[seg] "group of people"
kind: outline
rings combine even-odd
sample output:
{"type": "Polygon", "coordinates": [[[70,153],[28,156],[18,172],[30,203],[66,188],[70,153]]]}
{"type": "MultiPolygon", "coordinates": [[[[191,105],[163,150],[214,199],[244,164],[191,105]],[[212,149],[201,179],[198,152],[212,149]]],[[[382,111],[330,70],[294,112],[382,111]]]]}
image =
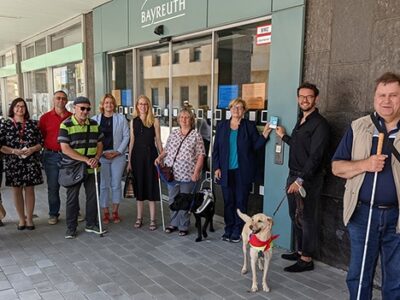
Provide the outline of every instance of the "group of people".
{"type": "MultiPolygon", "coordinates": [[[[205,158],[208,154],[203,137],[196,128],[196,119],[192,109],[184,106],[177,117],[179,128],[171,132],[164,147],[161,142],[160,123],[154,115],[149,98],[143,95],[136,100],[133,119],[129,125],[125,117],[116,113],[117,101],[111,94],[105,94],[100,103],[100,113],[90,119],[91,103],[87,97],[77,97],[74,101],[74,114],[64,108],[68,100],[65,91],[56,91],[53,98],[54,108],[42,116],[39,122],[31,120],[25,100],[19,97],[11,102],[7,119],[0,121],[0,150],[5,156],[6,185],[11,187],[18,218],[17,230],[34,230],[33,215],[35,203],[34,186],[43,183],[41,168],[41,151],[47,179],[49,211],[48,224],[57,224],[60,210],[60,186],[58,182],[59,162],[65,157],[87,164],[87,175],[81,183],[67,188],[66,216],[67,230],[65,238],[76,238],[79,210],[79,190],[83,183],[86,193],[86,232],[100,233],[98,226],[94,173],[100,170],[100,205],[102,209],[102,219],[105,224],[121,222],[118,210],[122,195],[121,181],[125,169],[133,174],[137,211],[134,228],[143,227],[144,200],[148,200],[150,216],[149,230],[157,230],[155,201],[160,201],[157,168],[166,165],[172,168],[174,177],[173,183],[167,185],[170,205],[179,193],[192,193],[201,175],[205,158]],[[125,156],[128,148],[128,164],[125,156]]],[[[332,159],[332,173],[347,180],[344,198],[344,223],[348,226],[351,244],[351,258],[347,281],[351,299],[356,299],[357,293],[361,293],[361,299],[371,299],[373,281],[377,260],[380,255],[382,268],[382,294],[385,299],[400,299],[400,280],[397,273],[400,262],[400,155],[397,150],[400,138],[400,75],[386,72],[376,80],[374,100],[374,113],[354,121],[343,137],[332,159]],[[377,153],[379,131],[384,133],[383,151],[377,153]],[[365,260],[363,253],[365,245],[369,245],[365,260]],[[363,281],[359,292],[359,280],[362,275],[363,281]]],[[[318,112],[319,90],[313,83],[303,83],[297,88],[298,121],[289,136],[283,126],[276,126],[276,136],[289,145],[289,173],[286,183],[289,212],[295,235],[295,252],[282,254],[283,259],[294,261],[293,265],[283,268],[288,272],[300,272],[314,270],[313,258],[315,254],[317,238],[317,223],[316,210],[323,184],[324,162],[327,157],[330,135],[328,121],[318,112]]],[[[238,98],[229,103],[231,118],[217,123],[212,155],[214,176],[221,186],[224,200],[224,217],[225,225],[222,240],[235,243],[240,241],[243,222],[236,213],[237,208],[246,213],[250,189],[255,177],[255,151],[265,146],[272,130],[267,122],[260,135],[254,122],[243,118],[247,108],[245,100],[238,98]]],[[[170,221],[165,233],[178,231],[180,236],[188,235],[190,220],[189,210],[171,210],[170,221]]],[[[0,222],[6,212],[0,208],[0,222]]]]}

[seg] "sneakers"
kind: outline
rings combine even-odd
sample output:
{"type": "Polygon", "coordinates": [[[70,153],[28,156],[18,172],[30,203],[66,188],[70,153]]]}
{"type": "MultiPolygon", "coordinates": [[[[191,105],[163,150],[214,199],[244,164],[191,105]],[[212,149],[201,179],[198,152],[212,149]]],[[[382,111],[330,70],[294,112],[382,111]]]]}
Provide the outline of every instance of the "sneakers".
{"type": "Polygon", "coordinates": [[[76,230],[73,230],[67,229],[65,236],[65,239],[72,239],[76,238],[77,234],[76,230]]]}
{"type": "Polygon", "coordinates": [[[298,261],[294,264],[290,266],[284,268],[284,271],[289,272],[295,273],[299,272],[310,271],[314,269],[314,266],[313,261],[308,262],[301,260],[303,259],[298,259],[298,261]]]}
{"type": "Polygon", "coordinates": [[[230,237],[226,234],[225,234],[221,236],[221,240],[224,241],[228,241],[229,243],[230,237]]]}
{"type": "Polygon", "coordinates": [[[292,252],[294,253],[290,253],[282,254],[281,257],[283,259],[292,261],[296,261],[300,258],[300,254],[297,252],[292,252]]]}
{"type": "Polygon", "coordinates": [[[240,236],[238,237],[231,237],[229,241],[232,243],[239,243],[241,241],[241,237],[240,236]]]}
{"type": "Polygon", "coordinates": [[[87,225],[85,228],[85,232],[99,234],[106,233],[107,231],[103,229],[103,233],[102,231],[101,233],[99,228],[98,225],[87,225]]]}
{"type": "Polygon", "coordinates": [[[50,225],[54,225],[58,223],[58,217],[56,216],[50,216],[48,219],[48,224],[50,225]]]}

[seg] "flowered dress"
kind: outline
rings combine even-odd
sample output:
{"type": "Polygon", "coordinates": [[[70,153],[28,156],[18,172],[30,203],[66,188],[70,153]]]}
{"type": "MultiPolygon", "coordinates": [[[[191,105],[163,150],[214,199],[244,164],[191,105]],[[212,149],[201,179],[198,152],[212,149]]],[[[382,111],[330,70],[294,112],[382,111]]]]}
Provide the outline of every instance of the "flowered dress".
{"type": "MultiPolygon", "coordinates": [[[[42,184],[43,180],[41,167],[40,156],[40,152],[34,152],[33,154],[25,158],[19,157],[13,154],[5,155],[6,186],[16,187],[27,186],[32,186],[42,184]]],[[[8,147],[21,149],[25,147],[29,148],[38,144],[43,144],[43,139],[36,121],[32,120],[26,120],[24,123],[16,122],[12,119],[7,119],[0,122],[0,144],[8,147]]]]}

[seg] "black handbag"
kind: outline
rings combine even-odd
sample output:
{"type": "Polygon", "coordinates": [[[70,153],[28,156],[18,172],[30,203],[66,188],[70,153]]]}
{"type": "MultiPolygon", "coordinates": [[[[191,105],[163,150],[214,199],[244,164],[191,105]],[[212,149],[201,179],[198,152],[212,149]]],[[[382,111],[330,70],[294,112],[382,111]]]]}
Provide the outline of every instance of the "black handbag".
{"type": "Polygon", "coordinates": [[[124,188],[124,198],[134,198],[133,181],[133,176],[131,172],[128,172],[128,174],[126,176],[124,188]]]}
{"type": "Polygon", "coordinates": [[[61,186],[66,187],[70,187],[75,185],[83,181],[87,174],[87,164],[81,161],[64,158],[59,162],[59,174],[58,181],[61,186]]]}

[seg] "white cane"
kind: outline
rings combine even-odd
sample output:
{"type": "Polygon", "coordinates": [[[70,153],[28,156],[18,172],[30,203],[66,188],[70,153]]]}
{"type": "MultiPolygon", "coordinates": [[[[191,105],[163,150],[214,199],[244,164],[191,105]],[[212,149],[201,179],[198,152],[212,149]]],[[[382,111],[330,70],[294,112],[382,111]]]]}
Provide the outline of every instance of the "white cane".
{"type": "Polygon", "coordinates": [[[158,177],[159,189],[160,203],[161,215],[162,221],[163,231],[165,231],[165,224],[163,208],[162,192],[161,187],[161,182],[160,175],[158,167],[157,170],[158,177]]]}
{"type": "Polygon", "coordinates": [[[104,234],[102,227],[101,213],[100,208],[99,198],[99,194],[98,179],[97,168],[98,167],[94,168],[95,182],[96,194],[96,198],[98,214],[99,232],[100,237],[103,237],[103,232],[104,234]]]}
{"type": "MultiPolygon", "coordinates": [[[[358,289],[357,296],[357,300],[360,300],[362,284],[364,272],[366,257],[368,244],[372,214],[374,201],[376,186],[378,172],[375,172],[374,176],[373,185],[371,196],[369,213],[367,226],[365,242],[362,261],[360,276],[358,289]]],[[[377,155],[380,155],[382,151],[383,143],[384,139],[384,135],[385,134],[381,133],[379,135],[377,149],[377,155]]]]}

